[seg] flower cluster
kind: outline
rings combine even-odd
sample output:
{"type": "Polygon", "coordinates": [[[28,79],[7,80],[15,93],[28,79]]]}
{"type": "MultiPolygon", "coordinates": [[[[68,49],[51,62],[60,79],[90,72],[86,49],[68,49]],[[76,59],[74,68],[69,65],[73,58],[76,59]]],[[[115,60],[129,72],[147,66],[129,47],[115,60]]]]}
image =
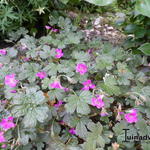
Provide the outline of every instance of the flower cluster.
{"type": "Polygon", "coordinates": [[[11,87],[16,87],[16,86],[18,82],[19,81],[15,79],[15,74],[8,74],[10,75],[6,75],[5,78],[5,85],[9,85],[11,87]]]}
{"type": "MultiPolygon", "coordinates": [[[[2,143],[6,142],[6,140],[4,136],[4,133],[8,130],[15,127],[17,125],[13,122],[14,118],[11,116],[7,118],[3,118],[0,123],[0,126],[3,131],[0,131],[0,143],[2,143]]],[[[3,149],[5,146],[5,144],[3,144],[2,147],[3,149]]]]}
{"type": "Polygon", "coordinates": [[[6,131],[9,129],[14,128],[16,126],[13,122],[14,118],[12,116],[7,118],[2,119],[2,121],[0,123],[0,128],[1,126],[3,130],[6,131]]]}
{"type": "Polygon", "coordinates": [[[57,33],[55,32],[59,32],[59,29],[56,29],[48,25],[47,25],[44,27],[48,30],[52,30],[50,31],[57,33]]]}

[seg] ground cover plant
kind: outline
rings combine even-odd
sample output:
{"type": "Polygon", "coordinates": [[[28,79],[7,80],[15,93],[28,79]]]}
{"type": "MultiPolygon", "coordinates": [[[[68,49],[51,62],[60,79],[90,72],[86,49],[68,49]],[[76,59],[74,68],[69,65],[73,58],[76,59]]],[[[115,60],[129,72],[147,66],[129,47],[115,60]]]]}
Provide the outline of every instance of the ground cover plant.
{"type": "MultiPolygon", "coordinates": [[[[71,11],[71,19],[67,17],[61,16],[61,13],[54,10],[50,16],[45,16],[50,20],[43,24],[44,30],[43,36],[37,37],[25,28],[21,27],[16,31],[7,33],[7,40],[11,45],[6,45],[0,48],[0,149],[11,150],[149,150],[150,146],[150,88],[149,33],[145,31],[148,29],[150,15],[148,10],[150,5],[148,0],[140,1],[141,0],[133,1],[129,2],[123,1],[125,3],[118,2],[119,7],[127,7],[122,4],[127,4],[128,12],[124,15],[130,18],[119,18],[119,26],[115,27],[121,30],[120,32],[114,27],[104,24],[104,27],[98,23],[102,20],[98,18],[91,23],[75,13],[71,11]],[[108,40],[101,35],[107,31],[111,35],[114,31],[119,35],[126,33],[129,38],[124,43],[118,44],[112,42],[112,36],[108,40]],[[132,7],[136,13],[129,16],[132,7]],[[102,32],[98,32],[98,25],[102,30],[102,32]],[[93,24],[96,26],[92,27],[88,24],[93,24]],[[77,25],[83,21],[83,24],[77,25]],[[103,33],[96,35],[95,33],[103,33]],[[89,35],[87,33],[91,31],[89,35]]],[[[110,0],[101,1],[91,0],[82,1],[66,0],[46,2],[30,0],[29,5],[25,4],[26,11],[30,8],[43,8],[48,11],[56,3],[64,8],[76,6],[77,8],[84,6],[83,10],[88,9],[87,12],[91,12],[95,9],[102,13],[107,10],[109,4],[113,5],[112,11],[116,10],[116,0],[110,0]],[[104,6],[102,9],[97,6],[104,6]],[[91,10],[88,6],[92,6],[91,10]]],[[[19,27],[19,20],[17,26],[13,25],[15,23],[11,19],[16,19],[13,16],[16,11],[13,7],[18,7],[19,2],[15,0],[8,3],[10,1],[1,1],[3,9],[11,7],[14,12],[10,12],[10,20],[2,21],[0,27],[4,23],[11,24],[14,28],[19,27]]],[[[3,27],[0,31],[5,31],[8,26],[3,27]]],[[[43,9],[37,10],[42,13],[43,9]]],[[[33,9],[31,14],[34,13],[33,9]]]]}
{"type": "Polygon", "coordinates": [[[123,143],[124,137],[124,128],[130,128],[132,134],[138,134],[143,135],[149,133],[149,103],[150,97],[149,93],[150,87],[149,82],[149,72],[141,69],[141,66],[149,66],[146,56],[134,55],[130,52],[125,51],[120,47],[114,47],[110,44],[104,43],[97,38],[90,41],[84,40],[84,34],[75,27],[68,18],[60,17],[46,26],[48,35],[37,39],[26,34],[16,45],[0,50],[1,71],[0,76],[1,80],[1,120],[0,124],[1,128],[0,137],[1,143],[1,147],[7,149],[41,149],[47,147],[47,149],[83,149],[87,150],[110,149],[136,149],[136,147],[149,147],[149,143],[123,143]],[[54,33],[52,29],[56,21],[58,29],[54,33]]]}

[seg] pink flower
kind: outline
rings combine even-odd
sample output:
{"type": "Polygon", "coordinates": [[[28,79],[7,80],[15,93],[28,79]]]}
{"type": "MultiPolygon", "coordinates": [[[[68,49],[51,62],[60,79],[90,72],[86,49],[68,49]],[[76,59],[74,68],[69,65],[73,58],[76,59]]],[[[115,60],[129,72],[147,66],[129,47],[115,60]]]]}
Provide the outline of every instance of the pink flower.
{"type": "Polygon", "coordinates": [[[17,93],[17,91],[16,90],[12,90],[9,92],[13,93],[17,93]]]}
{"type": "Polygon", "coordinates": [[[52,28],[52,31],[56,33],[57,32],[59,32],[59,29],[56,29],[52,28]]]}
{"type": "Polygon", "coordinates": [[[93,51],[93,49],[88,49],[87,51],[90,55],[93,51]]]}
{"type": "Polygon", "coordinates": [[[69,133],[73,135],[77,133],[76,132],[75,128],[71,128],[69,131],[69,133]]]}
{"type": "Polygon", "coordinates": [[[123,115],[125,113],[123,112],[119,112],[120,115],[123,115]]]}
{"type": "Polygon", "coordinates": [[[28,57],[26,57],[22,59],[26,62],[31,60],[30,59],[29,57],[28,57]]]}
{"type": "Polygon", "coordinates": [[[60,83],[61,82],[56,81],[54,82],[51,84],[50,83],[50,87],[54,88],[63,89],[63,88],[60,83]]]}
{"type": "Polygon", "coordinates": [[[39,72],[35,75],[41,79],[43,79],[47,76],[46,72],[39,72]]]}
{"type": "Polygon", "coordinates": [[[1,123],[0,121],[0,126],[6,131],[9,129],[14,128],[16,126],[13,122],[14,117],[13,119],[13,117],[9,117],[5,119],[2,119],[1,123]]]}
{"type": "Polygon", "coordinates": [[[94,89],[95,87],[94,83],[93,85],[91,81],[92,80],[88,80],[82,83],[84,86],[82,89],[83,90],[87,90],[88,91],[90,89],[94,89]]]}
{"type": "Polygon", "coordinates": [[[8,145],[4,144],[0,147],[2,148],[6,148],[7,146],[8,145]]]}
{"type": "Polygon", "coordinates": [[[108,116],[108,113],[102,113],[104,112],[100,113],[101,117],[108,116]]]}
{"type": "Polygon", "coordinates": [[[57,49],[55,50],[57,54],[56,53],[55,58],[61,58],[64,54],[62,51],[62,49],[57,49]]]}
{"type": "Polygon", "coordinates": [[[129,111],[131,112],[124,115],[125,119],[128,123],[136,123],[138,120],[137,110],[136,109],[132,109],[129,111]]]}
{"type": "Polygon", "coordinates": [[[104,103],[102,99],[103,97],[103,95],[99,95],[95,98],[92,98],[92,105],[98,108],[99,109],[103,107],[104,107],[104,103]]]}
{"type": "Polygon", "coordinates": [[[77,64],[76,68],[76,72],[79,72],[81,74],[79,75],[83,75],[88,71],[88,67],[84,64],[80,63],[82,64],[77,64]]]}
{"type": "Polygon", "coordinates": [[[66,87],[63,88],[65,92],[68,92],[69,90],[69,88],[64,88],[66,87]]]}
{"type": "Polygon", "coordinates": [[[6,140],[4,136],[4,132],[0,131],[0,143],[6,142],[6,140]]]}
{"type": "Polygon", "coordinates": [[[55,109],[56,108],[59,108],[63,103],[62,99],[61,101],[60,99],[57,104],[54,104],[55,109]]]}
{"type": "Polygon", "coordinates": [[[11,87],[15,87],[17,85],[18,81],[19,80],[15,80],[15,74],[8,74],[10,75],[6,75],[5,78],[5,84],[10,86],[11,87]]]}
{"type": "Polygon", "coordinates": [[[1,64],[0,62],[0,68],[4,67],[3,66],[2,62],[1,64]]]}
{"type": "Polygon", "coordinates": [[[2,55],[6,55],[7,53],[6,49],[0,49],[0,54],[2,55]]]}
{"type": "Polygon", "coordinates": [[[6,100],[0,100],[0,103],[3,104],[7,104],[9,102],[6,100]]]}
{"type": "Polygon", "coordinates": [[[48,30],[52,29],[52,27],[47,25],[44,27],[48,30]]]}

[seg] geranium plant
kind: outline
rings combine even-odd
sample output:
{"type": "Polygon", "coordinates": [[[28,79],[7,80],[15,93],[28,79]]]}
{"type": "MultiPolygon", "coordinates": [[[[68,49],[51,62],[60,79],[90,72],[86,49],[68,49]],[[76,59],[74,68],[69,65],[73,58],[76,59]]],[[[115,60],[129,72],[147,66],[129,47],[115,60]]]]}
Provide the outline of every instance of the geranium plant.
{"type": "Polygon", "coordinates": [[[144,135],[149,133],[150,99],[150,93],[149,72],[141,69],[141,66],[148,66],[147,57],[143,57],[139,55],[134,55],[130,52],[125,51],[120,47],[114,47],[108,43],[104,43],[98,39],[94,39],[90,41],[85,40],[84,34],[71,24],[71,20],[61,17],[56,20],[48,24],[51,26],[57,25],[59,32],[48,32],[48,35],[42,37],[37,39],[28,35],[24,36],[20,41],[12,47],[6,47],[5,52],[1,48],[0,61],[1,65],[0,70],[0,79],[1,93],[0,110],[1,114],[0,119],[0,143],[1,149],[14,149],[25,150],[36,149],[40,150],[44,149],[51,150],[55,149],[60,150],[110,150],[117,146],[120,149],[134,149],[135,146],[148,147],[149,143],[140,144],[134,143],[123,143],[124,139],[124,129],[127,128],[131,130],[130,134],[140,134],[144,135]],[[88,52],[90,48],[92,51],[88,52]]]}

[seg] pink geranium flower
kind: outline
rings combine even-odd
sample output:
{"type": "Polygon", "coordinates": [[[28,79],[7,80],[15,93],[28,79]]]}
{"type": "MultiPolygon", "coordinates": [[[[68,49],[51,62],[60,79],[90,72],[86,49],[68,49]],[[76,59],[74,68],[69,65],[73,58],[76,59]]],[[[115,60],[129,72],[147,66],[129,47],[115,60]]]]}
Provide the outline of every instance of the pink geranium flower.
{"type": "Polygon", "coordinates": [[[92,105],[98,108],[99,109],[103,107],[104,107],[104,103],[102,99],[103,97],[103,95],[97,95],[96,98],[92,98],[92,105]]]}
{"type": "Polygon", "coordinates": [[[12,90],[9,92],[13,93],[17,93],[17,91],[16,90],[12,90]]]}
{"type": "Polygon", "coordinates": [[[137,110],[135,109],[131,109],[130,112],[124,115],[125,119],[128,123],[136,123],[138,121],[138,117],[137,110]]]}
{"type": "Polygon", "coordinates": [[[0,68],[4,67],[3,66],[2,62],[1,64],[0,62],[0,68]]]}
{"type": "Polygon", "coordinates": [[[56,33],[57,32],[59,32],[59,29],[56,29],[52,28],[52,31],[56,33]]]}
{"type": "Polygon", "coordinates": [[[54,88],[63,89],[63,88],[60,83],[61,82],[56,81],[54,82],[51,84],[50,83],[50,87],[54,88]]]}
{"type": "Polygon", "coordinates": [[[13,121],[14,118],[13,117],[10,117],[2,119],[1,123],[0,121],[0,126],[6,131],[9,129],[14,128],[16,126],[13,121]]]}
{"type": "Polygon", "coordinates": [[[61,58],[64,54],[62,51],[62,49],[57,49],[55,50],[57,54],[56,53],[55,58],[61,58]]]}
{"type": "Polygon", "coordinates": [[[79,72],[81,74],[79,75],[84,75],[88,70],[88,68],[85,64],[81,63],[79,64],[77,64],[76,68],[76,72],[79,72]]]}
{"type": "Polygon", "coordinates": [[[104,112],[100,113],[100,115],[101,117],[108,116],[108,113],[102,113],[104,112]]]}
{"type": "Polygon", "coordinates": [[[26,57],[22,59],[26,62],[31,60],[30,59],[29,57],[28,57],[26,57]]]}
{"type": "Polygon", "coordinates": [[[63,88],[65,92],[68,92],[69,90],[69,88],[64,88],[66,87],[63,88]]]}
{"type": "Polygon", "coordinates": [[[93,51],[93,49],[88,49],[87,51],[90,55],[93,51]]]}
{"type": "Polygon", "coordinates": [[[76,132],[75,128],[71,128],[69,131],[69,133],[73,135],[77,133],[76,132]]]}
{"type": "Polygon", "coordinates": [[[6,148],[7,146],[8,145],[4,144],[0,147],[2,148],[6,148]]]}
{"type": "Polygon", "coordinates": [[[39,72],[35,75],[41,79],[43,79],[47,76],[46,72],[39,72]]]}
{"type": "Polygon", "coordinates": [[[92,80],[88,80],[82,83],[84,86],[82,89],[83,90],[87,90],[88,91],[90,89],[94,89],[95,87],[94,83],[93,85],[91,81],[92,80]]]}
{"type": "Polygon", "coordinates": [[[62,99],[61,101],[60,99],[57,104],[54,104],[55,109],[56,108],[59,108],[63,103],[62,99]]]}
{"type": "Polygon", "coordinates": [[[52,27],[48,25],[47,25],[44,27],[48,30],[52,29],[52,27]]]}
{"type": "Polygon", "coordinates": [[[5,78],[5,84],[10,86],[11,87],[15,87],[17,85],[18,81],[18,80],[15,79],[15,74],[8,74],[10,75],[6,75],[5,78]]]}
{"type": "Polygon", "coordinates": [[[4,132],[0,131],[0,143],[6,142],[6,140],[4,136],[4,132]]]}
{"type": "Polygon", "coordinates": [[[2,55],[6,55],[7,53],[6,49],[0,49],[0,54],[2,55]]]}

